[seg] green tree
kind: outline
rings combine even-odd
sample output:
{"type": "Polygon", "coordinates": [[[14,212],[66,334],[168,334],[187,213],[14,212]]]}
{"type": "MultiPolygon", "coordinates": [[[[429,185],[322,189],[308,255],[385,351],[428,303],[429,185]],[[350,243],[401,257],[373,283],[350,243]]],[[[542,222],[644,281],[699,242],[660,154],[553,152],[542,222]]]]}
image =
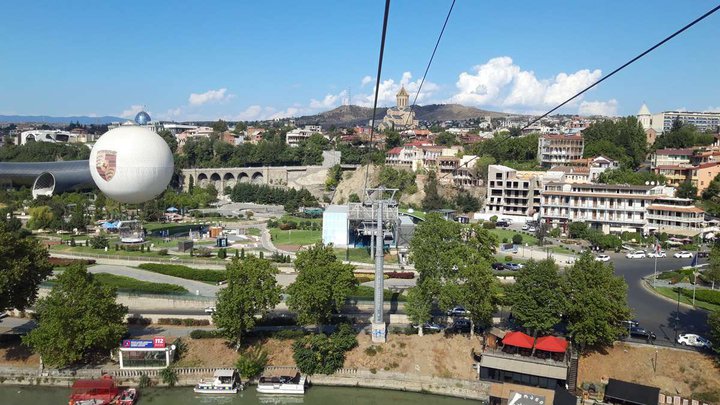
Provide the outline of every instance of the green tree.
{"type": "Polygon", "coordinates": [[[357,346],[357,342],[356,333],[349,324],[342,324],[335,333],[329,336],[320,333],[306,336],[296,341],[293,345],[293,356],[299,370],[305,374],[332,374],[344,365],[346,352],[357,346]]]}
{"type": "Polygon", "coordinates": [[[643,185],[649,182],[654,182],[657,184],[664,183],[668,180],[663,175],[654,173],[650,171],[635,171],[625,168],[621,168],[619,169],[607,170],[600,174],[598,178],[598,183],[613,184],[620,184],[643,185]]]}
{"type": "Polygon", "coordinates": [[[387,129],[384,131],[385,139],[385,145],[388,150],[402,145],[402,141],[403,141],[402,137],[399,132],[392,129],[387,129]]]}
{"type": "Polygon", "coordinates": [[[512,314],[521,326],[532,332],[535,337],[540,333],[548,332],[559,322],[566,306],[565,296],[562,287],[562,280],[558,273],[559,269],[552,259],[540,261],[530,260],[523,268],[518,271],[515,284],[509,289],[508,300],[512,306],[512,314]]]}
{"type": "Polygon", "coordinates": [[[483,328],[488,327],[492,325],[492,315],[497,309],[499,289],[497,280],[493,274],[488,262],[480,262],[475,264],[459,266],[458,270],[458,274],[455,282],[446,284],[446,294],[452,297],[452,301],[464,307],[469,313],[469,318],[471,321],[471,336],[474,336],[474,331],[476,326],[483,328]]]}
{"type": "Polygon", "coordinates": [[[213,314],[213,323],[221,330],[222,334],[234,344],[237,351],[240,348],[243,334],[255,327],[256,320],[255,316],[265,314],[281,301],[280,297],[281,289],[277,284],[276,277],[277,269],[272,266],[268,260],[261,259],[254,256],[250,256],[242,261],[235,259],[227,265],[227,286],[217,292],[217,301],[216,310],[213,314]]]}
{"type": "Polygon", "coordinates": [[[212,127],[214,133],[222,133],[226,131],[228,131],[228,126],[226,122],[221,119],[213,123],[212,127]]]}
{"type": "Polygon", "coordinates": [[[697,187],[692,184],[690,180],[686,180],[685,182],[681,183],[676,192],[676,196],[679,198],[688,198],[693,200],[697,198],[697,187]]]}
{"type": "Polygon", "coordinates": [[[593,123],[582,132],[585,143],[584,156],[589,157],[602,155],[621,162],[625,167],[636,168],[645,161],[648,152],[647,139],[644,129],[634,115],[616,120],[604,120],[593,123]]]}
{"type": "Polygon", "coordinates": [[[436,136],[435,141],[436,145],[451,146],[457,144],[457,139],[456,135],[453,134],[446,131],[442,132],[436,136]]]}
{"type": "Polygon", "coordinates": [[[480,208],[480,204],[479,200],[466,191],[460,191],[456,197],[455,202],[459,210],[466,213],[469,212],[477,212],[480,208]]]}
{"type": "Polygon", "coordinates": [[[38,326],[23,338],[23,343],[30,346],[42,356],[44,362],[53,367],[62,367],[78,362],[98,352],[113,350],[127,330],[124,320],[129,308],[116,303],[116,292],[114,288],[102,285],[83,265],[72,265],[57,277],[56,283],[47,297],[39,299],[35,307],[38,326]]]}
{"type": "Polygon", "coordinates": [[[670,131],[659,136],[656,141],[655,145],[656,149],[669,148],[691,148],[697,146],[704,146],[712,144],[714,138],[712,134],[706,134],[700,133],[694,125],[690,124],[686,124],[676,119],[673,123],[672,127],[670,131]]]}
{"type": "Polygon", "coordinates": [[[288,307],[298,314],[298,319],[301,324],[316,324],[320,330],[321,325],[329,321],[333,313],[337,313],[357,284],[357,281],[353,274],[354,266],[342,263],[337,259],[331,245],[324,246],[321,242],[297,254],[294,265],[298,275],[295,282],[287,287],[287,292],[290,296],[287,301],[288,307]]]}
{"type": "Polygon", "coordinates": [[[52,267],[48,260],[48,252],[36,239],[25,237],[19,232],[7,229],[8,223],[0,221],[0,311],[13,308],[24,310],[34,302],[40,285],[52,272],[52,267]]]}
{"type": "Polygon", "coordinates": [[[177,152],[178,143],[176,137],[168,130],[162,130],[157,134],[159,135],[164,139],[173,154],[177,152]]]}
{"type": "Polygon", "coordinates": [[[51,208],[47,205],[43,206],[34,207],[29,209],[30,219],[27,226],[31,229],[46,229],[51,227],[55,218],[55,216],[51,208]]]}
{"type": "Polygon", "coordinates": [[[435,171],[430,171],[427,178],[427,182],[424,188],[425,196],[422,201],[422,205],[423,209],[428,210],[434,210],[444,208],[445,202],[439,194],[438,190],[437,177],[435,171]]]}
{"type": "Polygon", "coordinates": [[[268,354],[264,349],[257,347],[252,347],[243,352],[236,363],[236,367],[243,378],[248,379],[254,378],[262,373],[268,362],[268,354]]]}
{"type": "Polygon", "coordinates": [[[720,282],[720,244],[715,244],[712,249],[709,255],[709,265],[703,274],[706,279],[711,282],[712,286],[714,290],[716,282],[720,282]]]}
{"type": "Polygon", "coordinates": [[[351,193],[348,198],[348,202],[353,203],[358,203],[360,202],[360,198],[357,193],[351,193]]]}
{"type": "Polygon", "coordinates": [[[612,266],[594,260],[593,254],[585,253],[569,268],[565,270],[564,285],[564,291],[568,301],[567,309],[565,314],[568,322],[568,331],[572,341],[579,345],[582,351],[589,348],[601,348],[611,345],[616,338],[624,332],[621,322],[630,318],[631,313],[627,303],[627,284],[623,279],[614,275],[612,266]]]}
{"type": "Polygon", "coordinates": [[[342,170],[339,164],[332,166],[329,170],[328,168],[328,173],[327,178],[325,182],[325,186],[326,190],[334,190],[338,185],[342,179],[342,170]]]}
{"type": "Polygon", "coordinates": [[[569,234],[571,238],[582,239],[586,238],[588,233],[588,225],[584,222],[571,222],[569,226],[569,234]]]}
{"type": "Polygon", "coordinates": [[[166,384],[171,387],[174,387],[178,381],[178,377],[176,371],[171,367],[166,367],[160,371],[160,375],[162,382],[166,384]]]}
{"type": "Polygon", "coordinates": [[[523,236],[519,234],[514,234],[512,238],[512,243],[516,245],[518,245],[522,244],[523,240],[523,236]]]}
{"type": "Polygon", "coordinates": [[[423,337],[423,325],[431,320],[432,301],[432,297],[428,294],[419,286],[416,286],[409,289],[408,292],[407,301],[405,305],[406,312],[411,321],[418,325],[418,334],[423,337]]]}
{"type": "Polygon", "coordinates": [[[496,164],[496,159],[492,156],[487,155],[483,155],[478,157],[475,163],[475,167],[478,171],[479,174],[482,179],[487,181],[488,171],[489,165],[493,165],[496,164]]]}
{"type": "Polygon", "coordinates": [[[720,310],[717,310],[710,313],[708,317],[708,325],[710,332],[710,341],[711,339],[713,349],[720,355],[720,310]]]}
{"type": "Polygon", "coordinates": [[[703,191],[702,196],[702,200],[720,200],[720,175],[717,175],[710,183],[707,188],[703,191]]]}

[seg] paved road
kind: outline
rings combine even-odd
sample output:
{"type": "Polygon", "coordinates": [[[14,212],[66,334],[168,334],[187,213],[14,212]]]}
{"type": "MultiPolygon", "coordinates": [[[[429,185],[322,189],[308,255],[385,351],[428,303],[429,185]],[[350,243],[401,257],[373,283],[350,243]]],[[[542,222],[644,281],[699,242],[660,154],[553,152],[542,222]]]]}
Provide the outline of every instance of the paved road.
{"type": "MultiPolygon", "coordinates": [[[[658,343],[673,343],[675,336],[675,318],[678,313],[678,306],[676,301],[671,300],[660,297],[644,288],[642,284],[642,278],[654,273],[654,259],[627,259],[621,254],[610,253],[615,269],[615,273],[623,277],[628,285],[628,303],[641,327],[656,332],[658,343]]],[[[679,314],[678,333],[696,333],[707,337],[707,311],[686,306],[681,304],[679,314]]],[[[658,272],[676,269],[690,264],[690,259],[677,259],[670,257],[658,259],[658,272]]]]}

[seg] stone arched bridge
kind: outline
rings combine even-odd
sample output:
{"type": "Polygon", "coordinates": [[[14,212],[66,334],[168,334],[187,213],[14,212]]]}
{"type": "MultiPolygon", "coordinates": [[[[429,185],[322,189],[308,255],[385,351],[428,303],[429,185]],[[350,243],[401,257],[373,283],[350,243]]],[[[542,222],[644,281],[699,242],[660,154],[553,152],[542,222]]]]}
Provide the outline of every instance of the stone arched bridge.
{"type": "MultiPolygon", "coordinates": [[[[297,186],[306,187],[316,184],[324,184],[327,174],[328,167],[318,166],[280,166],[276,167],[254,167],[232,168],[208,168],[182,169],[182,176],[183,190],[188,192],[191,182],[195,186],[205,187],[212,183],[217,190],[222,192],[226,187],[233,187],[238,183],[246,183],[296,187],[297,186]]],[[[343,170],[353,170],[358,166],[352,165],[342,165],[343,170]]]]}

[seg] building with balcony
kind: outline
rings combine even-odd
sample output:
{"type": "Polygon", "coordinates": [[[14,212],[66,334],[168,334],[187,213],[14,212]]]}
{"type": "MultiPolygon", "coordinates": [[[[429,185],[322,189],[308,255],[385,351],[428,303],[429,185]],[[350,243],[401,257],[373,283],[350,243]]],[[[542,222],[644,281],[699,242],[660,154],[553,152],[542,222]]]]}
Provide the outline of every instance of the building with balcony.
{"type": "Polygon", "coordinates": [[[488,169],[486,202],[485,203],[485,212],[490,214],[501,215],[531,216],[539,212],[541,203],[542,179],[546,172],[519,171],[503,165],[490,165],[488,169]]]}
{"type": "Polygon", "coordinates": [[[694,236],[702,232],[705,225],[704,215],[704,211],[700,208],[693,205],[691,199],[671,198],[655,198],[647,208],[647,228],[650,232],[674,234],[675,235],[694,236]]]}
{"type": "Polygon", "coordinates": [[[299,146],[301,142],[308,139],[312,135],[317,133],[321,133],[321,127],[314,125],[307,125],[303,128],[296,128],[286,133],[286,142],[288,146],[295,147],[299,146]]]}
{"type": "Polygon", "coordinates": [[[581,134],[568,134],[554,135],[550,134],[539,137],[538,144],[538,160],[543,167],[548,167],[566,164],[571,161],[581,159],[584,151],[584,140],[581,134]]]}
{"type": "Polygon", "coordinates": [[[655,173],[665,176],[669,185],[676,187],[688,181],[697,189],[697,195],[700,196],[716,176],[720,175],[720,161],[709,161],[695,165],[691,164],[665,165],[655,167],[655,173]]]}
{"type": "Polygon", "coordinates": [[[668,221],[670,216],[686,219],[664,224],[663,231],[675,234],[683,234],[696,229],[695,234],[699,233],[703,225],[703,211],[693,206],[691,200],[674,198],[674,188],[660,185],[645,185],[641,186],[627,185],[548,183],[542,193],[541,219],[551,226],[560,227],[566,231],[570,222],[586,222],[590,228],[606,233],[638,232],[646,234],[660,229],[660,221],[668,221]],[[649,207],[653,207],[651,215],[649,207]]]}
{"type": "Polygon", "coordinates": [[[675,165],[690,164],[695,149],[689,148],[685,148],[683,149],[658,149],[652,154],[651,161],[651,167],[654,169],[659,166],[668,166],[675,165]]]}

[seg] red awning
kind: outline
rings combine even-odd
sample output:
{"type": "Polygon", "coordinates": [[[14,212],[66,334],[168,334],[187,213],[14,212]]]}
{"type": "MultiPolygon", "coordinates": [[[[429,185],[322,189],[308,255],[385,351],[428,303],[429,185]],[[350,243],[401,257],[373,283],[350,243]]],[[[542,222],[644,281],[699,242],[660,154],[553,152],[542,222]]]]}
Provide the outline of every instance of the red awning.
{"type": "Polygon", "coordinates": [[[562,338],[551,336],[545,336],[537,339],[535,347],[537,350],[541,350],[551,352],[564,353],[567,349],[568,344],[566,340],[562,338]]]}
{"type": "Polygon", "coordinates": [[[534,341],[533,337],[521,332],[508,332],[502,340],[503,344],[513,346],[529,349],[533,347],[533,343],[534,341]]]}

